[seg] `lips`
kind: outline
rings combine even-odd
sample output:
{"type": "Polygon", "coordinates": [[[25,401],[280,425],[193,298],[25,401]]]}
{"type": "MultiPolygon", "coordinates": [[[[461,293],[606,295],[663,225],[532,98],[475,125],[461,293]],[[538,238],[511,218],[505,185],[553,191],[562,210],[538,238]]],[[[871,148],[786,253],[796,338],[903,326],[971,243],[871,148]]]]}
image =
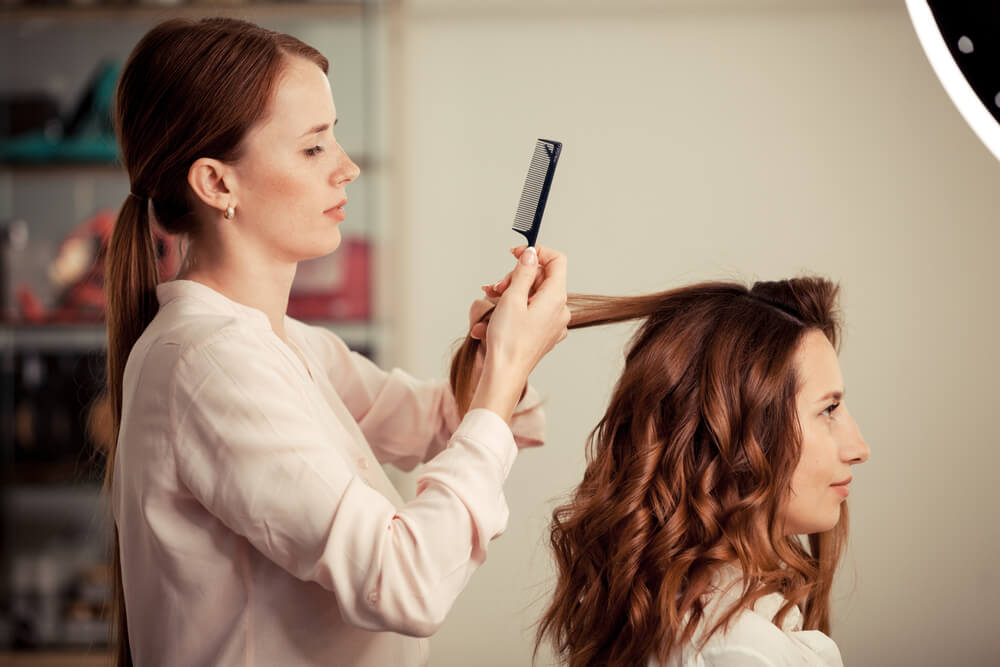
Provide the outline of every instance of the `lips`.
{"type": "Polygon", "coordinates": [[[339,209],[343,209],[347,202],[346,198],[340,202],[332,207],[324,211],[324,213],[329,213],[335,210],[339,209]]]}
{"type": "Polygon", "coordinates": [[[830,485],[834,490],[837,493],[842,496],[842,498],[846,499],[850,492],[848,484],[849,485],[853,478],[849,477],[848,478],[839,482],[830,485]]]}

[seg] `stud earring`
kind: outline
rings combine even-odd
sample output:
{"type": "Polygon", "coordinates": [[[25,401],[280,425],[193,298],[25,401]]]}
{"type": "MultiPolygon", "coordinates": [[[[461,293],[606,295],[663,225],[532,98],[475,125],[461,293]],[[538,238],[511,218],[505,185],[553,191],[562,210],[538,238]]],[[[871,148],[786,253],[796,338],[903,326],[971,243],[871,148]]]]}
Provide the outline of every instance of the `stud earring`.
{"type": "Polygon", "coordinates": [[[226,219],[232,219],[234,215],[235,211],[234,207],[230,205],[226,209],[224,213],[225,220],[226,219]]]}

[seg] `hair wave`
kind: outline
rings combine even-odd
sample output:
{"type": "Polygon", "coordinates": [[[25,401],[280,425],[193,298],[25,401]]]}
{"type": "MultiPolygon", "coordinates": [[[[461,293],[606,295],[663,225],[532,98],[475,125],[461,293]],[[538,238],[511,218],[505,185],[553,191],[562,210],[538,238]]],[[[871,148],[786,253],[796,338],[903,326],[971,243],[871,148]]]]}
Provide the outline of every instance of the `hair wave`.
{"type": "MultiPolygon", "coordinates": [[[[835,347],[838,341],[837,286],[821,278],[803,277],[745,287],[737,283],[708,282],[644,296],[570,295],[571,329],[632,320],[642,321],[626,349],[625,364],[606,411],[587,441],[587,471],[568,501],[554,510],[549,536],[558,574],[553,599],[539,622],[536,649],[547,637],[567,665],[636,665],[656,656],[664,662],[673,650],[696,637],[717,570],[724,564],[737,565],[744,574],[740,599],[697,637],[703,642],[763,595],[780,591],[786,601],[774,621],[779,624],[795,604],[802,608],[805,628],[829,632],[829,599],[833,576],[847,537],[847,504],[833,530],[808,536],[808,547],[796,536],[784,536],[777,514],[788,494],[801,447],[795,399],[798,382],[793,356],[804,333],[821,330],[835,347]]],[[[469,337],[454,357],[451,372],[452,387],[463,411],[471,399],[472,361],[479,343],[469,337]]]]}

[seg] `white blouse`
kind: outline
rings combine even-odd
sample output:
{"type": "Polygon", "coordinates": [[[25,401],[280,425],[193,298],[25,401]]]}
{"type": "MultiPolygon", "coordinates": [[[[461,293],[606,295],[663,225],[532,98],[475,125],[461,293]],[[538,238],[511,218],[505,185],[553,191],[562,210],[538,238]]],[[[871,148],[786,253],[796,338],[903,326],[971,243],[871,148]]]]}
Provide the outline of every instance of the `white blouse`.
{"type": "MultiPolygon", "coordinates": [[[[751,609],[745,609],[734,616],[725,632],[716,632],[701,651],[696,651],[701,638],[740,597],[742,592],[740,573],[734,568],[728,568],[716,580],[716,591],[706,604],[706,614],[692,641],[673,653],[664,667],[844,667],[839,650],[831,638],[817,630],[802,630],[803,618],[799,607],[793,607],[786,615],[780,627],[774,624],[773,619],[786,601],[780,593],[772,593],[759,598],[751,609]]],[[[662,667],[654,658],[649,661],[648,667],[662,667]]]]}
{"type": "Polygon", "coordinates": [[[520,446],[542,444],[544,421],[536,391],[529,389],[517,410],[528,412],[512,421],[515,433],[495,412],[472,409],[459,424],[455,401],[446,382],[419,382],[400,371],[384,372],[328,331],[285,318],[286,335],[305,361],[273,332],[265,313],[232,301],[201,283],[179,280],[157,286],[160,311],[131,351],[125,371],[122,418],[111,499],[120,542],[129,636],[136,665],[235,666],[355,665],[407,667],[427,664],[428,641],[477,567],[485,560],[488,543],[504,531],[509,516],[502,486],[520,446]],[[379,465],[386,462],[408,469],[425,460],[414,501],[404,503],[379,465]]]}

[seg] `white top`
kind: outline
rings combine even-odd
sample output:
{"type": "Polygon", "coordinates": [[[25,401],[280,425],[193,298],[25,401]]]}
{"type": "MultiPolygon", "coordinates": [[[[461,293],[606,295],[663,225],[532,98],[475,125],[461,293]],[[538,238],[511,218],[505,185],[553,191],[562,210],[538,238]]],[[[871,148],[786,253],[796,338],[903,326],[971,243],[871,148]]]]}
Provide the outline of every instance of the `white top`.
{"type": "Polygon", "coordinates": [[[509,514],[502,487],[520,445],[541,444],[544,422],[536,392],[530,388],[518,409],[530,412],[513,420],[518,444],[507,424],[491,410],[471,410],[459,424],[455,402],[446,382],[421,383],[399,371],[383,372],[328,331],[285,318],[286,333],[308,366],[273,332],[265,313],[232,301],[200,283],[178,280],[157,286],[160,311],[131,351],[124,376],[123,411],[112,489],[112,507],[119,533],[130,643],[136,665],[202,666],[340,665],[409,667],[428,663],[427,636],[433,634],[476,568],[485,560],[488,542],[504,531],[509,514]],[[389,462],[406,469],[426,460],[413,502],[403,503],[379,464],[389,462]]]}
{"type": "MultiPolygon", "coordinates": [[[[799,607],[793,607],[786,615],[780,628],[772,620],[786,601],[780,593],[768,594],[757,600],[752,609],[745,609],[733,617],[726,632],[721,631],[712,636],[699,654],[696,649],[703,634],[712,628],[720,617],[740,598],[742,591],[739,570],[729,568],[716,579],[717,592],[712,595],[706,605],[706,615],[691,641],[673,654],[663,667],[844,667],[839,650],[831,638],[817,630],[802,630],[803,618],[799,607]]],[[[649,661],[648,667],[662,667],[654,658],[649,661]]]]}

